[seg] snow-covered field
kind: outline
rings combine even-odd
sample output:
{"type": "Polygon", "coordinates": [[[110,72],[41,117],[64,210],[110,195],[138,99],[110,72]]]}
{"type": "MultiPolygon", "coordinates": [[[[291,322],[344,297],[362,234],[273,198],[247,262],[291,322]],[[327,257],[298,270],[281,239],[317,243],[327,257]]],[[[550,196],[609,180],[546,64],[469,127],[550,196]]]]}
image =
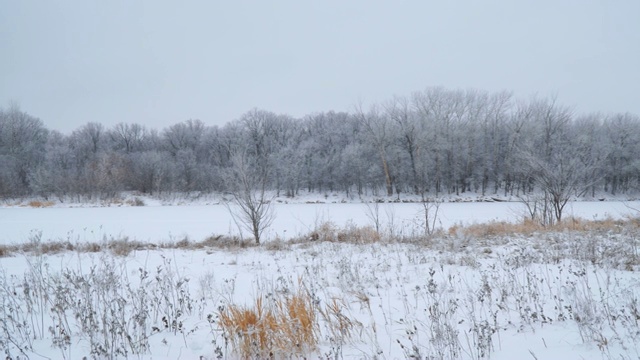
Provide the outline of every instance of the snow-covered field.
{"type": "MultiPolygon", "coordinates": [[[[99,241],[105,239],[117,239],[127,237],[131,240],[155,243],[180,240],[186,237],[197,242],[211,235],[238,235],[240,230],[225,206],[218,204],[204,205],[147,206],[135,207],[130,206],[90,207],[53,207],[41,208],[19,207],[0,207],[0,244],[20,243],[27,241],[33,231],[41,232],[44,240],[68,240],[72,242],[99,241]]],[[[303,202],[290,204],[274,203],[275,220],[265,234],[267,239],[279,238],[287,239],[307,233],[321,223],[332,222],[341,227],[349,223],[361,226],[372,225],[371,214],[374,210],[363,203],[341,203],[311,204],[303,202]]],[[[457,224],[483,223],[494,220],[509,221],[521,220],[525,212],[524,206],[517,202],[496,202],[492,203],[476,202],[445,202],[440,205],[436,225],[445,229],[457,224]]],[[[582,201],[567,204],[565,217],[573,216],[589,219],[601,219],[609,216],[617,218],[633,212],[628,206],[640,209],[640,201],[629,202],[613,201],[600,202],[582,201]]],[[[420,203],[386,203],[379,205],[378,214],[382,228],[392,226],[402,231],[412,231],[422,219],[420,203]]]]}
{"type": "MultiPolygon", "coordinates": [[[[108,252],[43,254],[32,253],[0,258],[0,287],[2,306],[0,317],[0,345],[10,358],[83,359],[97,353],[96,358],[187,359],[236,358],[232,344],[235,334],[221,332],[220,318],[233,304],[253,308],[260,297],[267,309],[299,293],[310,296],[317,320],[317,349],[297,348],[274,353],[277,357],[338,358],[519,359],[640,359],[640,237],[636,227],[627,225],[607,231],[547,233],[476,238],[460,233],[414,243],[299,242],[248,248],[163,249],[136,251],[121,257],[108,252]]],[[[188,237],[197,241],[213,234],[235,234],[239,231],[223,205],[186,205],[176,206],[49,208],[0,207],[1,244],[34,241],[30,231],[43,231],[41,240],[100,241],[125,237],[153,243],[188,237]]],[[[362,204],[299,204],[278,204],[276,220],[267,238],[289,238],[315,230],[324,223],[372,225],[371,209],[362,204]]],[[[440,227],[497,220],[517,221],[523,214],[517,203],[443,203],[438,214],[440,227]]],[[[417,204],[382,204],[379,209],[384,232],[419,231],[419,208],[417,204]]],[[[625,203],[607,202],[573,202],[566,213],[586,218],[621,217],[633,213],[625,203]]]]}

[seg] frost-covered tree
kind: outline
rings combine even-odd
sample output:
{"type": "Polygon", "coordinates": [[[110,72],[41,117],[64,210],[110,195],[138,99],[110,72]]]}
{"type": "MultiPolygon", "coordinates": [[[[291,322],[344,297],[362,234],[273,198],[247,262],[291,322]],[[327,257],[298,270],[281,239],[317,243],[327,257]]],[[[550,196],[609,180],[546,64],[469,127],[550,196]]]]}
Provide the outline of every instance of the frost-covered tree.
{"type": "Polygon", "coordinates": [[[109,136],[113,149],[117,151],[121,151],[128,154],[137,151],[144,151],[145,139],[148,135],[146,127],[135,123],[131,124],[127,123],[119,123],[112,128],[109,132],[109,136]]]}
{"type": "Polygon", "coordinates": [[[346,113],[327,112],[314,114],[307,117],[302,121],[299,146],[298,150],[302,159],[302,166],[300,174],[302,186],[306,187],[308,191],[317,191],[322,192],[340,190],[348,191],[352,183],[348,178],[350,173],[341,170],[341,157],[347,145],[352,142],[358,141],[357,136],[358,131],[355,119],[346,113]]]}
{"type": "Polygon", "coordinates": [[[48,133],[41,120],[22,111],[17,104],[12,104],[6,109],[0,109],[0,196],[14,196],[26,195],[32,190],[30,182],[31,175],[44,159],[45,149],[48,133]]]}
{"type": "Polygon", "coordinates": [[[366,136],[366,140],[374,147],[378,155],[379,164],[382,171],[387,196],[393,196],[395,174],[392,173],[392,164],[393,158],[392,153],[393,141],[396,136],[396,129],[394,125],[386,115],[377,105],[370,106],[369,111],[365,112],[360,104],[356,109],[355,115],[366,136]]]}
{"type": "Polygon", "coordinates": [[[503,182],[505,177],[504,168],[504,164],[506,157],[507,138],[505,128],[507,124],[509,113],[509,109],[512,99],[512,94],[507,92],[501,92],[489,95],[487,102],[488,102],[486,111],[479,120],[480,124],[478,134],[480,138],[479,162],[481,169],[479,172],[481,184],[481,194],[485,195],[490,185],[493,184],[493,192],[495,195],[503,182]]]}
{"type": "Polygon", "coordinates": [[[187,121],[173,125],[166,129],[162,133],[162,140],[164,143],[166,150],[169,151],[174,157],[179,151],[189,150],[195,154],[201,144],[201,138],[205,135],[206,127],[202,121],[198,120],[187,120],[187,121]]]}
{"type": "Polygon", "coordinates": [[[274,212],[272,206],[272,196],[269,195],[267,187],[268,181],[268,168],[255,164],[256,158],[251,157],[246,148],[237,148],[231,156],[231,165],[227,170],[226,184],[228,193],[232,196],[232,203],[227,205],[230,212],[239,224],[251,232],[257,245],[260,244],[263,232],[270,226],[274,219],[274,212]]]}
{"type": "Polygon", "coordinates": [[[640,118],[633,114],[625,114],[576,116],[554,98],[514,99],[509,92],[492,93],[475,90],[460,90],[432,87],[406,97],[396,96],[387,101],[372,105],[366,112],[360,105],[352,113],[332,111],[310,114],[299,119],[259,109],[253,109],[221,127],[209,126],[201,120],[187,120],[158,131],[138,124],[118,124],[108,130],[98,123],[87,123],[68,135],[49,133],[41,121],[25,113],[14,105],[0,111],[0,196],[24,196],[55,193],[92,197],[110,196],[128,190],[191,192],[223,191],[227,184],[226,173],[234,164],[232,157],[242,146],[253,172],[268,174],[265,187],[277,194],[295,195],[301,189],[323,193],[341,191],[348,195],[384,192],[388,195],[406,192],[431,195],[456,194],[473,191],[486,195],[525,196],[541,191],[540,179],[534,177],[558,162],[558,153],[566,153],[567,139],[571,140],[572,153],[592,171],[588,177],[599,181],[590,184],[588,195],[593,196],[602,191],[617,194],[640,190],[640,118]],[[162,169],[155,167],[155,159],[162,159],[162,169]],[[604,166],[590,166],[591,161],[604,166]]]}
{"type": "Polygon", "coordinates": [[[170,190],[172,182],[170,168],[169,169],[170,159],[168,153],[155,151],[142,151],[131,155],[129,161],[130,166],[128,179],[131,189],[150,194],[156,194],[166,190],[170,190]]]}
{"type": "Polygon", "coordinates": [[[188,120],[187,121],[173,125],[163,131],[160,137],[160,148],[172,156],[169,160],[172,166],[173,183],[171,187],[178,191],[188,192],[208,189],[210,187],[205,183],[210,180],[208,169],[210,169],[210,165],[207,161],[207,151],[204,144],[204,139],[208,137],[209,130],[201,120],[188,120]]]}
{"type": "Polygon", "coordinates": [[[541,211],[543,224],[548,225],[562,220],[564,208],[572,196],[581,196],[593,184],[600,180],[594,176],[601,165],[601,159],[596,158],[586,150],[589,138],[578,136],[572,131],[571,123],[572,115],[568,108],[557,105],[554,99],[546,101],[542,100],[534,100],[531,104],[531,115],[538,127],[539,133],[530,143],[521,145],[519,159],[522,163],[523,169],[534,184],[543,194],[541,211]],[[553,218],[548,218],[547,214],[552,214],[553,218]]]}
{"type": "Polygon", "coordinates": [[[609,150],[607,153],[605,186],[605,191],[610,191],[613,195],[633,189],[638,190],[638,182],[640,179],[640,116],[627,113],[625,114],[616,114],[608,118],[605,124],[604,133],[609,150]]]}
{"type": "Polygon", "coordinates": [[[408,164],[402,173],[406,182],[415,194],[423,193],[425,188],[425,181],[419,173],[419,155],[423,149],[422,139],[426,136],[424,124],[421,123],[409,99],[405,97],[395,97],[385,104],[385,108],[386,116],[392,120],[397,125],[397,143],[408,159],[408,164]]]}

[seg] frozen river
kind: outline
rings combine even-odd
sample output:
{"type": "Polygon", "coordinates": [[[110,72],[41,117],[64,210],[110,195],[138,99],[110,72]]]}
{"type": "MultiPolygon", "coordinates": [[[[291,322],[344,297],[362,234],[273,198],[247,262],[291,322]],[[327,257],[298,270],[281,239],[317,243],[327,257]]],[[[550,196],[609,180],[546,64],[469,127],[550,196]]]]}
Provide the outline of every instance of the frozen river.
{"type": "MultiPolygon", "coordinates": [[[[239,234],[238,227],[226,208],[221,205],[186,205],[180,206],[50,208],[33,208],[11,207],[0,208],[0,244],[26,242],[34,231],[41,232],[44,240],[97,241],[106,238],[126,238],[151,242],[175,241],[187,237],[192,240],[199,241],[211,235],[239,234]]],[[[265,234],[267,239],[277,237],[288,238],[308,232],[321,223],[330,221],[339,226],[351,223],[358,225],[374,225],[370,216],[372,208],[364,204],[347,203],[343,204],[275,204],[275,220],[265,234]]],[[[440,206],[437,222],[438,227],[447,228],[455,224],[479,223],[494,220],[515,221],[522,218],[525,211],[521,203],[444,203],[440,206]]],[[[379,217],[383,230],[392,224],[396,230],[408,231],[420,225],[422,205],[409,203],[379,204],[379,217]]],[[[601,202],[576,202],[568,204],[565,211],[566,216],[576,216],[588,219],[624,216],[633,212],[628,206],[640,209],[640,202],[625,203],[616,201],[601,202]]]]}

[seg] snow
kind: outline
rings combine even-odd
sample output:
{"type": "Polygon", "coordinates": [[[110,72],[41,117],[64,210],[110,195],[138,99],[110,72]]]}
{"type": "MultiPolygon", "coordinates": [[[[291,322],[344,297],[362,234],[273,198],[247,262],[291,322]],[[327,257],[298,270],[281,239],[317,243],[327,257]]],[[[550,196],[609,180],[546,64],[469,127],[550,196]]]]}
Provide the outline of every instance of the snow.
{"type": "MultiPolygon", "coordinates": [[[[322,323],[319,348],[307,358],[406,358],[414,353],[435,358],[481,359],[638,358],[638,321],[631,316],[640,295],[640,280],[635,272],[604,263],[582,261],[569,255],[558,256],[565,247],[598,246],[604,241],[615,247],[618,240],[637,250],[638,234],[606,234],[592,239],[564,233],[543,237],[482,240],[454,237],[441,244],[363,244],[313,242],[293,244],[279,251],[266,248],[185,250],[175,249],[134,251],[125,257],[102,253],[66,253],[43,255],[26,254],[0,258],[0,289],[6,313],[9,302],[22,297],[10,295],[13,283],[17,294],[24,294],[25,278],[33,288],[71,272],[89,279],[93,268],[98,275],[113,272],[123,283],[112,291],[128,296],[126,285],[135,290],[142,282],[152,299],[157,289],[177,296],[176,283],[169,287],[153,281],[158,271],[176,280],[185,278],[193,310],[178,317],[184,324],[180,330],[163,329],[149,335],[149,350],[141,356],[129,354],[134,359],[215,359],[218,345],[229,359],[234,357],[216,326],[207,322],[207,315],[218,315],[220,307],[232,304],[251,305],[258,295],[286,296],[302,286],[313,293],[321,307],[335,297],[344,301],[344,314],[359,323],[351,338],[341,343],[329,336],[327,325],[322,323]],[[447,330],[456,334],[457,346],[446,340],[447,330]],[[140,269],[150,272],[149,280],[140,280],[140,269]],[[553,321],[543,321],[542,313],[553,321]]],[[[237,234],[238,229],[225,207],[219,204],[149,205],[141,207],[67,207],[29,208],[12,206],[0,208],[0,244],[27,242],[34,231],[42,231],[42,240],[98,241],[125,237],[157,243],[187,237],[197,241],[213,234],[237,234]]],[[[291,238],[313,230],[322,223],[373,225],[367,214],[372,208],[360,203],[311,203],[275,203],[276,219],[266,238],[291,238]]],[[[516,221],[522,217],[521,205],[513,202],[465,203],[450,202],[440,205],[438,225],[446,228],[455,224],[479,223],[494,220],[516,221]]],[[[33,341],[33,350],[26,352],[32,357],[80,359],[89,355],[89,338],[76,336],[66,350],[52,346],[53,335],[47,329],[56,320],[46,309],[34,317],[44,322],[44,336],[33,341]]],[[[408,203],[380,204],[379,212],[385,229],[393,224],[395,231],[419,231],[420,204],[408,203]]],[[[628,207],[640,208],[639,202],[571,202],[565,214],[586,218],[623,217],[633,212],[628,207]]],[[[81,332],[68,308],[71,331],[81,332]]],[[[12,347],[13,356],[20,353],[12,347]]]]}
{"type": "MultiPolygon", "coordinates": [[[[59,207],[39,208],[17,207],[0,207],[0,244],[20,243],[28,240],[33,231],[40,231],[44,240],[68,240],[72,242],[94,242],[106,239],[120,239],[124,237],[134,240],[155,243],[180,240],[184,238],[200,241],[212,235],[237,235],[241,232],[226,207],[220,204],[203,205],[150,206],[132,207],[59,207]]],[[[275,220],[265,235],[269,238],[289,239],[309,232],[319,224],[330,221],[341,227],[350,223],[357,225],[373,225],[366,204],[358,203],[296,203],[292,204],[274,203],[275,220]]],[[[526,214],[523,205],[516,202],[448,202],[440,204],[437,226],[445,229],[457,224],[484,223],[492,220],[513,221],[519,220],[526,214]]],[[[571,202],[565,211],[565,216],[575,216],[587,219],[601,219],[609,216],[617,218],[633,212],[628,206],[639,208],[640,201],[624,202],[618,201],[596,202],[571,202]]],[[[421,205],[414,203],[386,203],[380,204],[379,213],[381,224],[386,228],[390,223],[402,230],[414,229],[416,221],[421,222],[421,205]]]]}

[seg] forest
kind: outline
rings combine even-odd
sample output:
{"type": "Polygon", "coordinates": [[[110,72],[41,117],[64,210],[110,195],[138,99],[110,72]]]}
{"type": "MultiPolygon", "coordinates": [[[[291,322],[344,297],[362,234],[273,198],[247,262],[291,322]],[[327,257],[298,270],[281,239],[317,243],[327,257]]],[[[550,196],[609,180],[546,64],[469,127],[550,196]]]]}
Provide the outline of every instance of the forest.
{"type": "Polygon", "coordinates": [[[109,128],[99,123],[89,122],[68,134],[46,128],[44,122],[13,104],[0,109],[0,199],[36,196],[85,199],[110,198],[123,191],[133,191],[153,195],[194,192],[227,192],[241,182],[249,188],[273,191],[282,196],[296,196],[301,190],[318,193],[339,192],[351,197],[367,194],[393,197],[408,193],[429,196],[472,192],[484,195],[517,196],[542,190],[565,196],[584,196],[617,195],[637,191],[640,179],[640,116],[633,114],[578,114],[552,97],[519,99],[509,92],[493,92],[432,87],[406,96],[397,96],[369,106],[357,105],[349,112],[320,112],[297,118],[255,108],[222,126],[208,125],[205,121],[194,119],[183,121],[163,129],[150,128],[137,123],[121,123],[109,128]]]}

